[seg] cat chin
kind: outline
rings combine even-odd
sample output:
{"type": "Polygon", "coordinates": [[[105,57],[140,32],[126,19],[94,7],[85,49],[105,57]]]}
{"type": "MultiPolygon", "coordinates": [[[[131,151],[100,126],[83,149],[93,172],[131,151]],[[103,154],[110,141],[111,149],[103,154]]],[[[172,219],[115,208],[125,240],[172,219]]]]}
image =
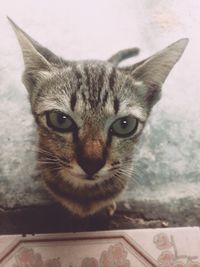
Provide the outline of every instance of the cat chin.
{"type": "Polygon", "coordinates": [[[107,213],[107,215],[112,216],[113,216],[117,207],[116,202],[117,198],[112,198],[107,200],[103,200],[96,202],[83,205],[85,204],[82,204],[76,203],[70,200],[58,195],[54,192],[47,186],[47,189],[54,198],[56,200],[65,208],[71,212],[73,214],[82,218],[90,216],[95,214],[105,209],[107,213]]]}
{"type": "Polygon", "coordinates": [[[113,203],[117,200],[126,187],[128,177],[122,176],[116,183],[116,177],[111,177],[107,179],[95,181],[86,181],[87,183],[83,183],[81,187],[77,182],[76,187],[70,178],[67,179],[60,176],[59,175],[55,176],[49,170],[43,171],[43,178],[45,183],[48,190],[55,199],[56,200],[71,212],[81,217],[84,217],[92,215],[102,210],[103,209],[107,209],[107,213],[112,216],[116,207],[113,203]]]}

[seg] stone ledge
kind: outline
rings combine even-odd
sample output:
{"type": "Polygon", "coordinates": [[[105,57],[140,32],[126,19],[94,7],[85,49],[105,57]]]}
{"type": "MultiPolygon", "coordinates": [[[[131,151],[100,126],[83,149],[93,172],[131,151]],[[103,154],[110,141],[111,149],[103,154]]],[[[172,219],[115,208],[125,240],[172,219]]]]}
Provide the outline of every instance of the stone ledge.
{"type": "Polygon", "coordinates": [[[183,199],[180,201],[174,201],[171,205],[167,204],[161,204],[157,202],[119,202],[117,211],[114,216],[110,218],[104,214],[99,214],[88,218],[82,219],[75,217],[70,214],[62,207],[58,204],[53,204],[49,205],[24,207],[0,210],[0,234],[26,234],[62,232],[92,231],[103,230],[148,228],[176,227],[191,226],[196,226],[200,224],[200,205],[196,205],[191,199],[183,199]]]}

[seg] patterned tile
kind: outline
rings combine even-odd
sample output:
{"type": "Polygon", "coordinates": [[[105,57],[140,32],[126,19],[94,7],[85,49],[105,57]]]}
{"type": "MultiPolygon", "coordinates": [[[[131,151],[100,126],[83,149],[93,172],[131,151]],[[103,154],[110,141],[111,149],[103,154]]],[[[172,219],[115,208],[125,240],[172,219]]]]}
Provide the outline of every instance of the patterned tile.
{"type": "Polygon", "coordinates": [[[133,267],[186,267],[200,267],[200,233],[197,227],[191,228],[183,228],[136,230],[110,231],[67,234],[28,235],[24,237],[19,235],[11,236],[0,236],[0,266],[5,267],[133,267]]]}

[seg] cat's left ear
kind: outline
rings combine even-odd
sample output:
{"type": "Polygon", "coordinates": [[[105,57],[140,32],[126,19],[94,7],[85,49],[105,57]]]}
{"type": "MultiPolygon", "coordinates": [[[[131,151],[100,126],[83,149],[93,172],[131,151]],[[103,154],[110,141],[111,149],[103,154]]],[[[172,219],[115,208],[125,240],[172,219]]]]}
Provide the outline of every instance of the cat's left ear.
{"type": "Polygon", "coordinates": [[[150,106],[153,106],[157,101],[159,99],[161,88],[168,75],[174,66],[181,56],[185,49],[189,41],[186,37],[185,39],[181,39],[159,52],[147,59],[132,66],[120,69],[130,74],[135,80],[140,82],[144,84],[144,86],[141,86],[141,90],[140,94],[143,96],[150,106]]]}

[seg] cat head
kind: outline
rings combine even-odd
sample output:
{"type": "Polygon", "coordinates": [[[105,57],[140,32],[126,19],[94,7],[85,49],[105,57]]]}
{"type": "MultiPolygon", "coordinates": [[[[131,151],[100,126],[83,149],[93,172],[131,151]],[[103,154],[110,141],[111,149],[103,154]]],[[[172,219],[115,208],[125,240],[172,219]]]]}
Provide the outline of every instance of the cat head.
{"type": "Polygon", "coordinates": [[[105,198],[113,197],[123,190],[127,179],[131,175],[132,165],[132,156],[135,144],[142,131],[153,106],[159,99],[161,94],[161,88],[170,71],[181,56],[188,42],[188,39],[182,39],[143,61],[128,67],[117,67],[117,55],[106,61],[91,60],[79,61],[67,61],[57,56],[34,40],[11,21],[12,26],[17,36],[22,50],[25,66],[23,81],[29,95],[32,111],[38,125],[40,154],[39,162],[44,163],[42,168],[46,182],[54,193],[62,197],[66,194],[70,194],[65,187],[72,189],[78,188],[81,199],[81,188],[89,188],[91,194],[91,185],[102,186],[102,193],[107,185],[108,191],[107,195],[103,193],[105,198]],[[60,181],[61,186],[55,190],[57,181],[60,181]]]}

